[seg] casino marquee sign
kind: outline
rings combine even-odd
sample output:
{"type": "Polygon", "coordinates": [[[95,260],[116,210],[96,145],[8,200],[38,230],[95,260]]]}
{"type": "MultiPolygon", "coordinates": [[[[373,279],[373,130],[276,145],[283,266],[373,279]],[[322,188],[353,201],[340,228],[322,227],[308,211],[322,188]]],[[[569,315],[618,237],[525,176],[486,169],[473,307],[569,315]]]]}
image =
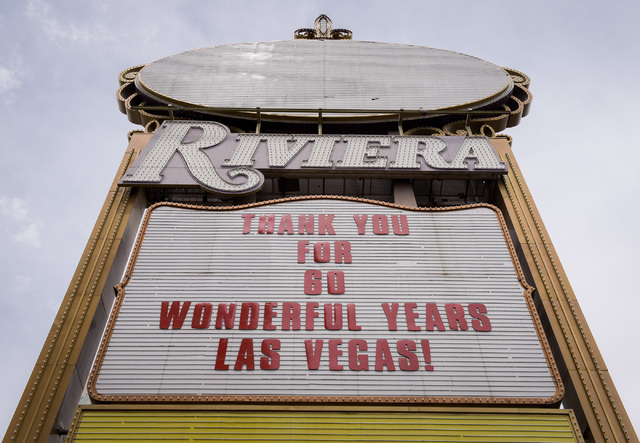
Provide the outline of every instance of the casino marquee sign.
{"type": "Polygon", "coordinates": [[[443,209],[404,209],[394,205],[356,199],[305,197],[234,207],[201,207],[167,203],[156,204],[147,211],[123,281],[118,286],[118,297],[91,376],[89,391],[94,400],[132,402],[273,402],[554,404],[561,400],[563,388],[522,272],[498,209],[485,204],[443,209]]]}
{"type": "Polygon", "coordinates": [[[296,177],[330,176],[335,177],[363,177],[374,173],[377,178],[492,178],[507,172],[506,165],[500,160],[488,138],[476,136],[441,136],[331,135],[231,134],[227,127],[215,122],[193,121],[165,121],[118,184],[125,186],[199,186],[212,193],[238,195],[254,193],[262,187],[265,175],[274,174],[296,177]]]}

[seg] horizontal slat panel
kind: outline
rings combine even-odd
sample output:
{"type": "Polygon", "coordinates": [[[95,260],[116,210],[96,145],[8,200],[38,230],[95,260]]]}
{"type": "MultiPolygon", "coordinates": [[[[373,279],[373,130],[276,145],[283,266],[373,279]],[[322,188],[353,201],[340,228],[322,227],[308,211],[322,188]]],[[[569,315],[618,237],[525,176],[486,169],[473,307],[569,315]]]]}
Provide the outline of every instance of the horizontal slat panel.
{"type": "Polygon", "coordinates": [[[443,212],[414,212],[364,203],[334,200],[309,200],[229,211],[210,211],[168,207],[157,208],[152,213],[113,334],[99,371],[95,390],[102,395],[274,395],[525,398],[548,399],[555,394],[556,388],[496,213],[485,207],[443,212]],[[328,295],[325,282],[321,295],[305,295],[304,274],[308,269],[344,271],[345,294],[328,295]],[[314,242],[328,242],[332,252],[336,241],[350,242],[351,263],[320,263],[314,262],[314,242]],[[160,329],[161,302],[191,302],[180,329],[160,329]],[[260,215],[275,215],[275,233],[290,213],[294,234],[258,234],[260,215]],[[192,327],[196,303],[211,303],[211,324],[203,330],[192,327]],[[268,365],[274,357],[261,349],[263,340],[279,340],[277,368],[261,368],[261,357],[268,365]],[[258,308],[258,322],[246,329],[240,329],[242,303],[258,308]],[[215,322],[221,305],[237,305],[232,328],[215,322]],[[298,234],[298,218],[314,214],[314,235],[298,234]],[[375,234],[371,226],[375,214],[390,224],[388,235],[375,234]],[[406,216],[409,235],[394,235],[392,219],[406,216]],[[319,218],[328,214],[333,215],[331,225],[336,235],[320,234],[319,218]],[[446,304],[459,304],[464,311],[462,321],[450,320],[446,304]],[[365,233],[360,235],[353,215],[368,215],[365,233]],[[266,302],[275,303],[270,329],[265,329],[266,302]],[[384,312],[397,302],[396,331],[384,312]],[[343,327],[329,331],[338,303],[343,327]],[[309,241],[304,262],[299,264],[300,241],[309,241]],[[316,370],[308,358],[317,349],[321,356],[316,370]],[[472,315],[471,304],[487,307],[484,315],[472,315]],[[423,340],[428,340],[430,354],[422,348],[423,340]],[[223,360],[222,341],[229,339],[223,360]],[[229,365],[216,370],[216,361],[229,365]],[[477,330],[490,323],[490,331],[477,330]],[[250,232],[242,234],[246,222],[250,232]]]}
{"type": "Polygon", "coordinates": [[[85,410],[71,438],[74,442],[91,441],[213,441],[357,441],[364,442],[397,441],[436,441],[493,442],[500,441],[577,442],[571,424],[569,413],[456,413],[383,413],[351,412],[347,413],[321,412],[251,412],[189,411],[121,411],[85,410]]]}
{"type": "Polygon", "coordinates": [[[153,62],[141,70],[136,80],[147,92],[183,102],[205,106],[274,108],[409,110],[446,108],[479,101],[509,91],[513,88],[509,75],[501,68],[479,59],[450,51],[406,45],[352,41],[310,40],[292,40],[264,43],[247,43],[204,48],[182,53],[153,62]]]}

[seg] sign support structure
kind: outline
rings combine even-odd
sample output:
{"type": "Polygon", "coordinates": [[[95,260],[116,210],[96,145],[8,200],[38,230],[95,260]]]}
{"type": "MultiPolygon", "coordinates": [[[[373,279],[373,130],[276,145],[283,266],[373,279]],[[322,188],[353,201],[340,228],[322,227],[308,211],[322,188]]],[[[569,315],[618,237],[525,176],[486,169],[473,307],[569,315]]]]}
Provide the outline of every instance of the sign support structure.
{"type": "Polygon", "coordinates": [[[607,439],[617,441],[637,441],[637,437],[592,335],[545,227],[510,147],[505,140],[494,144],[501,157],[509,166],[509,174],[505,175],[499,185],[503,213],[513,227],[519,243],[519,253],[530,266],[533,280],[545,314],[556,339],[557,347],[554,351],[565,366],[563,379],[571,381],[565,383],[573,392],[567,394],[573,404],[580,405],[575,408],[583,421],[587,423],[596,441],[607,439]]]}

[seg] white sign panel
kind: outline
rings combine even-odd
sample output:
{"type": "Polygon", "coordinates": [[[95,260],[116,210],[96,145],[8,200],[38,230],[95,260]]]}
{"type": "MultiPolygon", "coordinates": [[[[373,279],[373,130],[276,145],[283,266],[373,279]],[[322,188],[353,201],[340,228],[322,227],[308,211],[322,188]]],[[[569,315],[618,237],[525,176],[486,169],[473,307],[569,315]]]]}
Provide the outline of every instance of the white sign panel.
{"type": "Polygon", "coordinates": [[[200,208],[163,204],[149,210],[92,376],[91,394],[97,400],[174,401],[358,401],[457,402],[461,401],[551,403],[560,400],[561,385],[530,307],[530,295],[507,239],[501,217],[495,208],[483,205],[443,210],[406,210],[388,205],[349,200],[311,198],[237,208],[200,208]]]}

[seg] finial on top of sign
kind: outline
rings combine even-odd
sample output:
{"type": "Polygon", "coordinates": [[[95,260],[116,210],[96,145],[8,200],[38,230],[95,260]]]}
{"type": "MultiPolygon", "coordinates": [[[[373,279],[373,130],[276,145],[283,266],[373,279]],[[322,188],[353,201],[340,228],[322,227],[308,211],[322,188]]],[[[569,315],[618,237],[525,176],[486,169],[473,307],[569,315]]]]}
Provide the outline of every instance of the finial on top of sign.
{"type": "Polygon", "coordinates": [[[302,28],[295,31],[294,36],[295,39],[318,39],[322,40],[327,39],[339,40],[346,39],[352,39],[352,31],[345,29],[333,29],[331,19],[322,13],[314,22],[314,29],[308,28],[302,28]]]}

